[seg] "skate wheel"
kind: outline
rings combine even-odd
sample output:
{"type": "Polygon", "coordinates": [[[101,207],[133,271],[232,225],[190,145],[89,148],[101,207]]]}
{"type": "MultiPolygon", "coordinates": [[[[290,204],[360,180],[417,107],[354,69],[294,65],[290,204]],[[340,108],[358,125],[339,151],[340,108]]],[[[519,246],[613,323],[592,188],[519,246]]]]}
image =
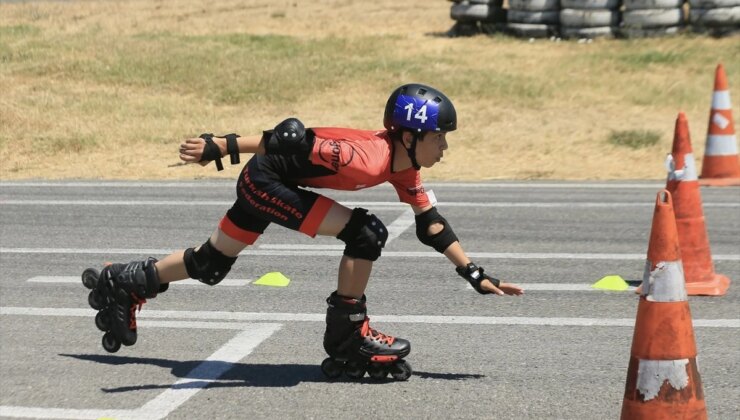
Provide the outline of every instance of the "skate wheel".
{"type": "Polygon", "coordinates": [[[341,375],[344,370],[344,363],[335,360],[331,358],[326,358],[321,364],[321,369],[325,376],[331,379],[335,379],[341,376],[341,375]]]}
{"type": "Polygon", "coordinates": [[[88,300],[89,306],[96,310],[100,310],[104,308],[105,302],[103,298],[97,290],[94,289],[89,292],[88,296],[88,300]]]}
{"type": "Polygon", "coordinates": [[[81,277],[84,286],[89,289],[94,289],[96,286],[100,275],[99,271],[93,268],[89,268],[84,270],[81,277]]]}
{"type": "Polygon", "coordinates": [[[385,366],[378,364],[373,364],[368,366],[367,372],[370,377],[375,380],[382,380],[386,378],[390,370],[385,366]]]}
{"type": "Polygon", "coordinates": [[[410,364],[404,360],[401,360],[393,365],[390,371],[391,375],[395,380],[404,381],[409,379],[412,373],[412,369],[410,364]]]}
{"type": "Polygon", "coordinates": [[[103,335],[102,341],[102,345],[105,350],[110,353],[114,353],[118,351],[121,346],[121,342],[110,332],[108,332],[103,335]]]}
{"type": "Polygon", "coordinates": [[[365,365],[357,362],[348,362],[345,366],[345,375],[352,379],[360,379],[364,376],[365,372],[365,365]]]}
{"type": "Polygon", "coordinates": [[[105,332],[111,330],[111,316],[107,310],[101,310],[96,314],[95,319],[95,324],[97,328],[101,331],[105,332]]]}

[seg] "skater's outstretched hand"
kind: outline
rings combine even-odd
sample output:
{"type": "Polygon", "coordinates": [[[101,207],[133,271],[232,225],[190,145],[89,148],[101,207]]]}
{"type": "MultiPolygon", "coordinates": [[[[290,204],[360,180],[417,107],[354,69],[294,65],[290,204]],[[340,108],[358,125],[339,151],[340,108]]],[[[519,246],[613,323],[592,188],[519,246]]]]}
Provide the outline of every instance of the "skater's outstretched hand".
{"type": "Polygon", "coordinates": [[[188,138],[180,145],[179,154],[180,152],[179,158],[187,163],[199,163],[202,167],[210,163],[210,160],[202,160],[206,143],[203,138],[188,138]]]}
{"type": "Polygon", "coordinates": [[[510,283],[501,282],[498,287],[494,286],[492,282],[487,279],[483,279],[480,284],[481,289],[489,293],[500,295],[513,295],[518,296],[524,294],[524,290],[520,286],[510,283]]]}
{"type": "Polygon", "coordinates": [[[484,269],[471,262],[467,264],[456,268],[457,273],[462,277],[466,279],[477,292],[481,294],[512,295],[522,295],[524,292],[522,288],[514,284],[504,282],[485,273],[484,269]]]}

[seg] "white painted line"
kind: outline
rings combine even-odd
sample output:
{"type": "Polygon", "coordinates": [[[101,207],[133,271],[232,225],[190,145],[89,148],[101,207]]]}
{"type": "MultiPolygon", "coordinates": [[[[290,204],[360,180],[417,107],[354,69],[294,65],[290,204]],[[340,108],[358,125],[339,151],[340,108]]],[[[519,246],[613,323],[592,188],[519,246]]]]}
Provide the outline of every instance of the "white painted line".
{"type": "MultiPolygon", "coordinates": [[[[329,245],[315,244],[317,245],[309,244],[264,244],[256,246],[260,249],[269,250],[282,250],[325,251],[341,251],[346,247],[343,245],[329,245]]],[[[250,251],[244,251],[247,252],[252,252],[250,251]]]]}
{"type": "MultiPolygon", "coordinates": [[[[603,292],[603,290],[593,288],[591,285],[580,283],[516,283],[527,291],[599,291],[603,292]]],[[[80,276],[36,276],[27,280],[27,282],[36,283],[59,284],[81,284],[80,276]]],[[[245,279],[225,279],[217,285],[221,286],[238,287],[247,285],[253,280],[245,279]]],[[[196,280],[184,280],[171,283],[175,287],[180,285],[197,286],[205,286],[196,280]]],[[[472,291],[472,286],[468,283],[466,287],[472,291]]],[[[636,288],[631,286],[628,290],[633,290],[636,288]]]]}
{"type": "Polygon", "coordinates": [[[163,419],[201,390],[217,380],[236,363],[248,356],[259,344],[281,328],[281,324],[261,323],[257,324],[231,323],[214,323],[166,321],[149,321],[149,327],[156,326],[182,328],[215,328],[219,325],[229,329],[239,329],[240,332],[182,378],[177,381],[169,388],[137,409],[129,410],[89,409],[72,409],[8,406],[0,406],[0,417],[58,419],[98,419],[102,417],[121,419],[163,419]]]}
{"type": "Polygon", "coordinates": [[[233,338],[185,376],[174,384],[168,389],[138,409],[135,417],[143,419],[160,419],[164,418],[209,384],[215,381],[238,362],[248,355],[263,341],[269,337],[280,328],[280,324],[260,324],[239,333],[233,338]]]}
{"type": "MultiPolygon", "coordinates": [[[[189,207],[227,207],[233,205],[233,201],[197,201],[191,200],[187,201],[175,200],[108,200],[104,201],[92,200],[9,200],[0,199],[0,205],[57,206],[81,206],[85,207],[96,206],[166,206],[189,207]]],[[[642,202],[447,202],[441,201],[436,204],[440,207],[488,208],[614,208],[637,207],[652,208],[655,204],[648,201],[642,202]]],[[[408,204],[400,202],[371,201],[343,201],[339,203],[349,207],[366,207],[374,209],[391,208],[409,208],[408,204]]],[[[733,208],[740,207],[740,203],[733,202],[721,203],[705,202],[702,207],[733,208]]]]}
{"type": "MultiPolygon", "coordinates": [[[[605,292],[605,290],[597,289],[593,288],[591,285],[580,283],[515,283],[519,286],[523,288],[525,292],[532,291],[584,291],[605,292]]],[[[633,291],[637,288],[631,286],[625,291],[633,291]]],[[[473,291],[473,288],[470,284],[466,284],[466,288],[473,291]]]]}
{"type": "MultiPolygon", "coordinates": [[[[475,259],[511,259],[515,260],[528,259],[557,260],[563,259],[572,260],[646,260],[646,254],[620,253],[506,253],[466,252],[469,257],[475,259]]],[[[173,249],[114,249],[57,248],[0,248],[0,254],[74,254],[103,255],[169,255],[173,249]]],[[[245,250],[238,255],[243,256],[307,256],[311,257],[322,256],[341,256],[343,247],[334,248],[306,249],[306,245],[296,245],[289,248],[282,248],[286,245],[263,245],[267,247],[276,247],[273,249],[245,250]]],[[[383,251],[383,258],[445,258],[442,254],[433,251],[403,252],[383,251]]],[[[714,254],[712,260],[717,261],[740,261],[740,254],[714,254]]],[[[319,247],[331,247],[321,245],[319,247]]]]}
{"type": "MultiPolygon", "coordinates": [[[[445,316],[414,315],[373,315],[372,319],[376,322],[403,323],[485,325],[536,325],[559,326],[634,326],[635,318],[562,318],[528,317],[445,316]]],[[[325,322],[325,313],[314,314],[304,313],[259,313],[215,311],[187,311],[143,310],[136,319],[187,319],[229,321],[250,322],[262,321],[281,322],[325,322]]],[[[39,316],[92,317],[94,311],[88,308],[44,308],[22,307],[0,307],[0,315],[39,316]]],[[[694,326],[705,327],[740,328],[740,319],[696,319],[692,321],[694,326]]]]}
{"type": "Polygon", "coordinates": [[[399,217],[386,227],[388,232],[388,236],[386,242],[386,246],[389,244],[411,226],[415,224],[415,215],[412,209],[408,208],[405,212],[402,213],[399,217]]]}
{"type": "MultiPolygon", "coordinates": [[[[77,284],[81,284],[81,276],[35,276],[27,280],[27,282],[34,283],[46,283],[67,284],[72,283],[77,284]]],[[[237,287],[245,286],[254,281],[251,279],[225,279],[220,282],[218,286],[237,287]]],[[[189,279],[171,283],[174,287],[178,287],[182,285],[193,286],[205,286],[204,284],[196,280],[189,279]]]]}
{"type": "MultiPolygon", "coordinates": [[[[530,189],[535,188],[554,189],[573,188],[596,189],[659,189],[665,186],[665,182],[647,183],[605,183],[595,182],[591,183],[573,182],[555,182],[551,183],[519,182],[514,181],[510,182],[471,183],[441,182],[433,182],[425,183],[425,187],[443,188],[447,187],[452,188],[521,188],[530,189]]],[[[216,187],[233,188],[236,181],[228,180],[223,181],[171,182],[110,181],[106,182],[93,181],[89,182],[74,181],[68,182],[36,182],[8,181],[0,182],[0,187],[94,187],[113,188],[117,187],[128,188],[183,188],[206,187],[216,187]]],[[[387,184],[372,188],[391,188],[387,184]]]]}

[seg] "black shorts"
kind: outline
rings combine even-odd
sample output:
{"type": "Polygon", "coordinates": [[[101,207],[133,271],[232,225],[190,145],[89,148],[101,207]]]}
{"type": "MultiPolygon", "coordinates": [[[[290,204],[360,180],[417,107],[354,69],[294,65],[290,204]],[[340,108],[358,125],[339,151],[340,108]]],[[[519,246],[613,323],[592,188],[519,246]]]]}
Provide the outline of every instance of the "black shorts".
{"type": "Polygon", "coordinates": [[[219,227],[223,232],[234,239],[252,245],[271,222],[306,234],[314,238],[321,223],[332,206],[335,202],[327,197],[291,184],[287,174],[292,173],[290,158],[274,155],[254,155],[246,164],[239,177],[236,188],[237,200],[221,221],[219,227]]]}

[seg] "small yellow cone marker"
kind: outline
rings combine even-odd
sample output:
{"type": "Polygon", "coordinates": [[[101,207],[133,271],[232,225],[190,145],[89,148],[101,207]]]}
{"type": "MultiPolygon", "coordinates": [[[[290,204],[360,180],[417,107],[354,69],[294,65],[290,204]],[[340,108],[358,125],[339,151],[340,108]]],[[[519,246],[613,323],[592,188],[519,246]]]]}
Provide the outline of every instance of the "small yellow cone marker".
{"type": "Polygon", "coordinates": [[[610,275],[604,277],[592,285],[593,288],[597,289],[617,291],[623,291],[628,290],[629,286],[627,282],[619,275],[610,275]]]}
{"type": "Polygon", "coordinates": [[[278,287],[286,287],[290,283],[290,279],[286,277],[286,276],[279,272],[271,272],[264,275],[254,282],[255,285],[260,285],[278,287]]]}

